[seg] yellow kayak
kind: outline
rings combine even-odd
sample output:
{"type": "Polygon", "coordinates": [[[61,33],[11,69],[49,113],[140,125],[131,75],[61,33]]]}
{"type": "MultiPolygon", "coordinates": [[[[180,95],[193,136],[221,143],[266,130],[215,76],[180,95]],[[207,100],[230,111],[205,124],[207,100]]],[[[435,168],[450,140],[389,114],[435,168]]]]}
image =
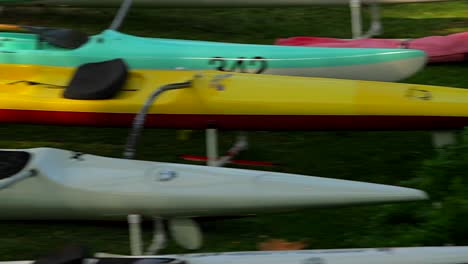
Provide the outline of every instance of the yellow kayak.
{"type": "Polygon", "coordinates": [[[89,64],[78,69],[62,67],[23,65],[0,65],[0,122],[31,123],[72,125],[113,126],[128,126],[151,93],[159,87],[172,83],[191,81],[190,87],[184,89],[169,91],[161,95],[150,109],[146,125],[153,127],[199,129],[210,127],[223,129],[262,130],[343,130],[437,129],[459,128],[468,125],[468,90],[455,88],[409,84],[348,80],[234,73],[226,74],[214,71],[182,71],[136,70],[127,72],[123,61],[115,60],[109,62],[89,64]]]}

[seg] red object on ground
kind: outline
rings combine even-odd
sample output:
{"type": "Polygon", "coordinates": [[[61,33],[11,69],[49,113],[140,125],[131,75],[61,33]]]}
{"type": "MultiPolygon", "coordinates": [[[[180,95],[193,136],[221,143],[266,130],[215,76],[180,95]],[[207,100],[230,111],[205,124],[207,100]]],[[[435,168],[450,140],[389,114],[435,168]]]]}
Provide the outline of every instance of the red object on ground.
{"type": "Polygon", "coordinates": [[[259,243],[258,246],[259,250],[263,251],[282,250],[299,250],[304,249],[307,245],[305,242],[301,241],[294,242],[290,242],[286,240],[280,239],[270,239],[270,240],[263,242],[259,243]]]}
{"type": "MultiPolygon", "coordinates": [[[[244,160],[231,160],[227,163],[230,163],[240,165],[262,166],[275,166],[275,164],[271,162],[256,161],[244,160]]],[[[185,154],[180,156],[182,159],[192,161],[200,161],[204,162],[208,160],[209,159],[205,156],[191,155],[185,154]]]]}
{"type": "Polygon", "coordinates": [[[350,40],[333,38],[313,37],[295,37],[280,39],[276,39],[275,45],[298,46],[332,47],[368,48],[401,48],[422,50],[426,52],[429,58],[429,63],[450,62],[456,62],[468,60],[468,32],[463,32],[444,36],[432,36],[415,39],[402,40],[396,39],[383,39],[371,38],[350,40]]]}

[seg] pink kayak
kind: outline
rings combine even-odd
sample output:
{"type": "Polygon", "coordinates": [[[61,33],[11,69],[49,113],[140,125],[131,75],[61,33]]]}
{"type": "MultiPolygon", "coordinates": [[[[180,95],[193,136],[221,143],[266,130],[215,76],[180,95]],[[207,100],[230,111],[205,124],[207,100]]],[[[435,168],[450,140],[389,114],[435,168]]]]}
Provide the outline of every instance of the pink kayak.
{"type": "Polygon", "coordinates": [[[333,38],[317,37],[295,37],[280,39],[276,39],[276,45],[297,46],[333,47],[337,47],[341,48],[345,47],[356,48],[396,48],[417,49],[425,51],[428,55],[429,59],[429,63],[450,62],[456,62],[468,60],[468,32],[463,32],[444,36],[433,36],[414,39],[403,40],[395,39],[380,39],[374,38],[356,39],[350,40],[333,38]]]}

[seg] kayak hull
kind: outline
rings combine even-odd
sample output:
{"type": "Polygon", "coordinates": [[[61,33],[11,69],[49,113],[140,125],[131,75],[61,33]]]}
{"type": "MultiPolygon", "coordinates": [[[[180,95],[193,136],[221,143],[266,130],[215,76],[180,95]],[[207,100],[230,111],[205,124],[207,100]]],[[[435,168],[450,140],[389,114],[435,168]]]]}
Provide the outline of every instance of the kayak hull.
{"type": "Polygon", "coordinates": [[[230,72],[262,73],[280,75],[305,76],[384,81],[396,81],[409,77],[424,67],[426,60],[426,54],[420,50],[385,49],[325,48],[295,47],[271,45],[242,44],[200,41],[138,37],[120,33],[112,30],[107,30],[102,33],[91,37],[89,41],[77,49],[64,49],[55,47],[46,43],[39,42],[36,35],[24,33],[0,33],[0,63],[9,64],[29,64],[53,66],[76,67],[82,64],[120,58],[124,59],[131,69],[168,69],[205,70],[209,69],[230,72]]]}
{"type": "Polygon", "coordinates": [[[149,109],[147,123],[149,127],[198,129],[212,127],[227,129],[270,130],[413,130],[462,128],[468,124],[468,89],[398,83],[360,81],[336,79],[246,74],[237,73],[223,74],[213,71],[198,72],[188,71],[164,71],[142,70],[131,71],[124,86],[114,98],[102,100],[80,100],[64,98],[63,94],[74,73],[74,68],[23,65],[0,65],[0,122],[106,126],[129,126],[136,114],[153,91],[170,83],[191,81],[191,86],[180,90],[169,91],[161,95],[149,109]]]}
{"type": "Polygon", "coordinates": [[[44,219],[70,219],[125,220],[128,214],[139,214],[146,217],[156,216],[165,218],[233,215],[280,211],[303,208],[339,206],[373,203],[397,202],[428,199],[423,191],[407,188],[283,173],[155,162],[110,158],[52,148],[38,148],[34,149],[4,150],[0,154],[4,156],[13,153],[29,153],[30,160],[17,172],[0,179],[0,209],[5,211],[1,214],[0,219],[21,219],[25,220],[44,219]],[[11,181],[32,170],[37,174],[13,183],[4,183],[11,181]]]}
{"type": "MultiPolygon", "coordinates": [[[[149,114],[146,118],[145,126],[159,128],[190,129],[200,129],[213,128],[229,130],[258,130],[281,131],[293,130],[320,131],[337,131],[342,130],[365,131],[414,130],[430,130],[463,129],[468,123],[468,117],[448,116],[394,116],[332,115],[208,115],[186,114],[149,114]]],[[[113,113],[77,112],[18,110],[0,110],[0,122],[9,123],[47,124],[53,125],[111,127],[129,127],[133,122],[136,114],[113,113]]]]}
{"type": "Polygon", "coordinates": [[[389,61],[379,62],[368,64],[345,66],[320,67],[300,68],[273,68],[269,69],[264,72],[266,74],[296,76],[304,76],[330,78],[377,81],[393,82],[407,78],[418,72],[426,62],[426,58],[418,57],[410,58],[389,61]]]}

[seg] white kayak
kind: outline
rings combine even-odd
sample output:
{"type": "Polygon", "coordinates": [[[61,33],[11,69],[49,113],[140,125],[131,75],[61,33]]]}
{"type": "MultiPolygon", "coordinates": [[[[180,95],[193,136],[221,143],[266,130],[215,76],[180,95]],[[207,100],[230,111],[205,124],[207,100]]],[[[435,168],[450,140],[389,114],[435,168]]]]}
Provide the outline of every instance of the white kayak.
{"type": "MultiPolygon", "coordinates": [[[[121,220],[129,219],[131,241],[140,241],[138,228],[141,216],[154,219],[155,223],[155,231],[152,246],[152,252],[164,246],[165,234],[162,219],[167,219],[168,228],[176,242],[182,246],[191,249],[199,248],[202,244],[202,232],[197,223],[191,218],[203,216],[241,215],[301,208],[407,201],[427,199],[427,195],[422,191],[413,189],[368,183],[281,173],[144,161],[103,157],[65,150],[48,148],[0,150],[0,220],[74,219],[121,220]]],[[[139,248],[138,242],[131,242],[133,248],[139,248]]]]}
{"type": "MultiPolygon", "coordinates": [[[[229,252],[231,253],[209,253],[178,255],[156,256],[154,258],[172,258],[177,260],[181,260],[187,264],[286,264],[387,264],[458,264],[467,263],[468,259],[468,247],[416,247],[412,248],[380,248],[313,250],[273,251],[229,252]]],[[[118,264],[137,264],[135,263],[126,261],[118,264]]],[[[95,264],[107,264],[98,262],[95,264]]],[[[133,256],[130,258],[139,258],[133,256]]]]}
{"type": "MultiPolygon", "coordinates": [[[[402,248],[374,248],[352,249],[308,250],[282,251],[261,251],[206,253],[171,255],[149,256],[127,256],[103,254],[98,254],[93,258],[85,258],[85,254],[80,254],[80,251],[73,253],[70,249],[59,253],[46,259],[37,261],[36,263],[52,263],[55,259],[60,260],[60,264],[80,263],[85,264],[199,264],[458,264],[467,263],[468,259],[468,247],[461,247],[448,246],[446,247],[424,247],[402,248]]],[[[34,264],[34,261],[10,261],[8,262],[0,262],[0,264],[34,264]]]]}
{"type": "Polygon", "coordinates": [[[0,150],[1,166],[0,171],[0,219],[101,219],[125,219],[128,214],[138,214],[143,216],[165,218],[234,215],[303,208],[406,201],[427,199],[427,195],[419,190],[407,188],[360,182],[272,172],[189,165],[111,158],[52,148],[0,150]]]}
{"type": "MultiPolygon", "coordinates": [[[[135,7],[263,7],[286,6],[307,6],[312,5],[345,4],[349,4],[352,0],[134,0],[133,3],[135,7]]],[[[122,0],[39,0],[2,0],[0,4],[19,5],[35,5],[58,6],[95,7],[113,7],[120,6],[122,0]]],[[[361,0],[360,3],[404,3],[448,1],[450,0],[361,0]]]]}

